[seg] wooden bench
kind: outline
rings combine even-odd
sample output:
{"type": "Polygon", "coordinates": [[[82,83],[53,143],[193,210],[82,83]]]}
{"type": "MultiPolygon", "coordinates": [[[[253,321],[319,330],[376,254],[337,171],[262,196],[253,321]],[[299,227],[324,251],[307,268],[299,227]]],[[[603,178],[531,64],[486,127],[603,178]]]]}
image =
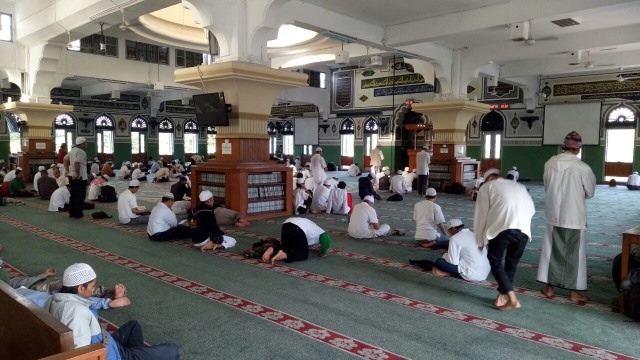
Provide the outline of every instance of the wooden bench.
{"type": "Polygon", "coordinates": [[[0,281],[0,359],[21,359],[25,360],[46,358],[58,360],[63,359],[71,359],[82,360],[95,359],[106,360],[106,349],[101,343],[76,349],[74,347],[72,330],[67,327],[44,310],[17,292],[7,284],[0,281]]]}

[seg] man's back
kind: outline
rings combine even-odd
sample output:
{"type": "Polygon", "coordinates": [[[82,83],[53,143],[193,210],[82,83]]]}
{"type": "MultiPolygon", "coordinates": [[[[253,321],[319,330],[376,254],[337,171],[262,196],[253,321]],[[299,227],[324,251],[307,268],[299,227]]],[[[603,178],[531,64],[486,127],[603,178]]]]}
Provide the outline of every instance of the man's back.
{"type": "Polygon", "coordinates": [[[444,216],[439,205],[430,200],[424,200],[414,204],[414,210],[413,219],[416,223],[416,229],[415,238],[425,240],[434,240],[437,236],[437,224],[445,222],[444,216]]]}
{"type": "Polygon", "coordinates": [[[465,280],[472,281],[482,281],[486,279],[491,269],[487,256],[487,246],[479,250],[475,238],[475,234],[468,229],[463,229],[451,237],[447,253],[442,256],[447,262],[453,265],[458,265],[460,274],[465,280]]]}
{"type": "Polygon", "coordinates": [[[419,152],[416,155],[416,173],[419,175],[428,175],[429,171],[429,170],[428,166],[430,162],[430,158],[429,154],[425,151],[424,150],[419,152]]]}
{"type": "Polygon", "coordinates": [[[404,181],[404,177],[401,175],[395,175],[391,178],[390,185],[390,190],[395,193],[402,194],[406,193],[406,189],[404,181]]]}
{"type": "Polygon", "coordinates": [[[544,182],[546,195],[545,202],[547,221],[551,225],[568,228],[581,229],[586,227],[586,208],[585,199],[594,196],[596,181],[595,176],[590,167],[575,155],[568,153],[562,153],[551,158],[545,163],[544,182]]]}
{"type": "Polygon", "coordinates": [[[368,195],[372,195],[375,193],[373,189],[373,185],[368,177],[362,177],[358,179],[358,181],[359,195],[361,199],[368,195]]]}
{"type": "Polygon", "coordinates": [[[370,237],[372,232],[369,225],[371,223],[378,223],[377,215],[374,209],[366,203],[362,201],[362,203],[355,205],[349,221],[348,232],[349,235],[356,238],[363,238],[370,237]]]}

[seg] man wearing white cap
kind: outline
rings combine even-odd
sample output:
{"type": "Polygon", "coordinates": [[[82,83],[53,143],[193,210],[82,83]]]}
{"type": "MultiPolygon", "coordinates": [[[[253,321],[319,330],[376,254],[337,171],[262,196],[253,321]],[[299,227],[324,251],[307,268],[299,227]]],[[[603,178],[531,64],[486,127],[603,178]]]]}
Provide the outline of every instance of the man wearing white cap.
{"type": "Polygon", "coordinates": [[[626,187],[630,190],[640,190],[640,176],[637,171],[634,171],[628,178],[627,183],[626,187]]]}
{"type": "Polygon", "coordinates": [[[129,186],[118,198],[118,217],[121,224],[144,224],[149,222],[149,214],[146,208],[138,206],[135,194],[139,189],[141,183],[137,180],[129,180],[129,186]]]}
{"type": "MultiPolygon", "coordinates": [[[[94,291],[97,279],[96,273],[88,264],[77,263],[68,267],[64,272],[61,291],[52,295],[45,305],[45,309],[55,318],[71,329],[73,333],[74,348],[78,348],[93,344],[106,344],[107,359],[170,360],[179,359],[180,351],[176,344],[164,344],[152,346],[147,346],[144,341],[141,325],[135,320],[128,321],[111,334],[102,330],[98,320],[97,310],[91,308],[94,302],[89,299],[94,291]]],[[[129,300],[124,297],[110,301],[114,304],[127,301],[121,299],[129,300]]]]}
{"type": "Polygon", "coordinates": [[[88,193],[87,199],[93,201],[98,200],[98,198],[101,193],[101,187],[110,180],[109,176],[105,174],[106,175],[98,175],[91,181],[88,193]]]}
{"type": "Polygon", "coordinates": [[[405,172],[403,172],[405,186],[407,193],[408,193],[412,192],[413,188],[413,181],[417,178],[416,169],[415,169],[411,172],[408,171],[409,167],[405,167],[405,172]]]}
{"type": "Polygon", "coordinates": [[[391,227],[386,224],[380,224],[375,210],[373,206],[375,200],[373,196],[367,194],[364,198],[362,203],[355,205],[349,221],[348,232],[349,236],[354,238],[365,239],[373,238],[386,235],[391,232],[391,227]]]}
{"type": "Polygon", "coordinates": [[[377,174],[379,171],[380,173],[380,168],[382,165],[382,161],[384,160],[384,156],[381,150],[381,148],[379,144],[377,144],[375,148],[373,148],[370,152],[370,160],[371,172],[374,176],[375,179],[377,174]]]}
{"type": "Polygon", "coordinates": [[[519,178],[519,173],[516,166],[513,166],[512,169],[507,172],[507,179],[516,181],[517,182],[519,178]]]}
{"type": "Polygon", "coordinates": [[[205,190],[199,194],[199,204],[190,220],[190,226],[192,229],[192,244],[203,252],[207,250],[227,249],[233,247],[236,243],[235,239],[224,234],[217,224],[214,206],[214,197],[211,191],[205,190]]]}
{"type": "Polygon", "coordinates": [[[311,213],[317,214],[318,213],[325,212],[327,208],[331,192],[330,188],[331,186],[331,182],[329,179],[325,179],[321,186],[318,186],[313,193],[313,197],[311,205],[311,213]]]}
{"type": "Polygon", "coordinates": [[[268,263],[275,264],[276,261],[283,260],[288,263],[307,260],[310,250],[319,253],[320,256],[326,256],[331,243],[331,239],[327,233],[315,223],[308,219],[300,217],[289,217],[283,224],[281,230],[281,242],[275,241],[273,246],[268,248],[264,253],[262,257],[263,262],[268,263]]]}
{"type": "Polygon", "coordinates": [[[17,170],[22,171],[22,168],[20,167],[15,167],[17,168],[10,171],[4,176],[3,181],[4,182],[10,182],[16,178],[16,172],[17,170]]]}
{"type": "Polygon", "coordinates": [[[167,241],[186,238],[190,237],[190,232],[187,226],[178,225],[177,217],[176,216],[171,209],[174,202],[173,194],[167,193],[162,195],[161,202],[156,205],[152,210],[149,219],[147,229],[147,234],[152,241],[167,241]]]}
{"type": "Polygon", "coordinates": [[[100,176],[101,171],[100,168],[100,161],[98,158],[94,158],[93,162],[90,169],[90,174],[95,177],[100,176]]]}
{"type": "Polygon", "coordinates": [[[416,170],[418,182],[417,183],[418,193],[420,196],[424,195],[428,187],[428,180],[430,159],[430,155],[428,151],[428,146],[424,145],[421,150],[421,151],[416,154],[416,170]]]}
{"type": "Polygon", "coordinates": [[[321,188],[323,183],[327,176],[326,173],[327,169],[327,165],[324,158],[322,157],[323,151],[321,147],[317,147],[314,154],[311,158],[310,163],[311,161],[311,169],[313,176],[313,178],[317,188],[321,188]]]}
{"type": "Polygon", "coordinates": [[[305,180],[301,177],[296,178],[296,188],[293,192],[294,210],[295,214],[297,215],[306,213],[308,211],[312,201],[313,196],[311,191],[307,190],[305,184],[305,180]]]}
{"type": "Polygon", "coordinates": [[[141,167],[141,163],[133,163],[133,169],[131,175],[131,179],[134,180],[145,181],[148,179],[147,178],[140,168],[141,167]]]}
{"type": "Polygon", "coordinates": [[[440,206],[436,204],[437,198],[437,192],[433,187],[426,190],[425,200],[418,202],[414,205],[414,210],[413,219],[416,223],[416,229],[415,238],[420,246],[427,248],[433,247],[446,248],[448,245],[449,237],[444,226],[445,219],[440,206]]]}
{"type": "Polygon", "coordinates": [[[54,191],[59,187],[55,179],[49,176],[47,170],[42,167],[44,169],[39,171],[40,177],[36,183],[39,186],[37,187],[39,194],[41,200],[49,200],[54,191]]]}
{"type": "Polygon", "coordinates": [[[451,219],[448,225],[448,229],[451,236],[447,252],[440,258],[435,261],[435,266],[432,271],[435,275],[446,277],[452,276],[469,281],[485,281],[491,269],[487,256],[487,248],[479,249],[476,242],[475,234],[468,229],[464,228],[464,225],[460,219],[451,219]]]}
{"type": "Polygon", "coordinates": [[[46,172],[46,168],[43,166],[39,166],[38,168],[38,172],[34,175],[33,182],[34,191],[39,192],[38,187],[38,181],[41,177],[42,176],[42,172],[46,172]]]}
{"type": "Polygon", "coordinates": [[[531,236],[531,220],[535,212],[534,203],[526,188],[521,184],[501,178],[499,170],[494,168],[485,171],[485,182],[477,193],[474,217],[474,224],[477,246],[481,249],[488,245],[488,257],[493,275],[499,285],[497,289],[499,293],[494,303],[496,307],[502,310],[516,309],[521,307],[513,288],[513,281],[519,261],[531,236]]]}
{"type": "Polygon", "coordinates": [[[86,194],[87,181],[87,158],[85,150],[87,146],[86,139],[83,137],[78,137],[75,142],[76,144],[67,155],[69,158],[69,171],[68,173],[71,178],[69,182],[71,196],[69,206],[69,216],[73,218],[80,218],[84,216],[82,209],[86,194]]]}
{"type": "Polygon", "coordinates": [[[124,180],[128,180],[132,179],[131,174],[131,162],[129,161],[125,161],[119,171],[118,176],[119,178],[124,180]]]}
{"type": "Polygon", "coordinates": [[[548,299],[555,295],[553,287],[563,288],[571,291],[570,300],[575,303],[588,300],[581,292],[587,290],[587,275],[585,230],[587,226],[587,216],[586,199],[594,197],[596,178],[590,167],[578,157],[582,144],[582,137],[576,132],[572,131],[565,138],[561,154],[552,157],[545,163],[544,172],[546,226],[537,277],[537,281],[547,285],[542,291],[548,299]]]}
{"type": "Polygon", "coordinates": [[[407,190],[405,184],[402,170],[398,170],[396,175],[393,176],[390,181],[390,191],[394,193],[402,195],[407,193],[407,190]]]}

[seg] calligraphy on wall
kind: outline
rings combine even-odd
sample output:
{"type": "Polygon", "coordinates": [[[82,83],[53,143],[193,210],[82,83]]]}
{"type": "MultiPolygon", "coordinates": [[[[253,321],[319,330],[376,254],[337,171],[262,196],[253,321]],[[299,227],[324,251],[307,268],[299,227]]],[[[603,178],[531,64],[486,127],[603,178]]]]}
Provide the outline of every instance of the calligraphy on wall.
{"type": "Polygon", "coordinates": [[[333,72],[333,108],[338,109],[348,109],[353,108],[354,82],[354,71],[348,71],[344,72],[333,72]]]}
{"type": "Polygon", "coordinates": [[[580,83],[559,84],[555,84],[553,88],[553,96],[562,96],[578,95],[599,94],[624,93],[640,93],[640,80],[633,80],[621,81],[613,80],[611,81],[600,81],[580,83]]]}
{"type": "Polygon", "coordinates": [[[483,100],[515,100],[519,98],[519,87],[511,84],[505,83],[498,81],[498,86],[489,86],[485,78],[483,78],[483,92],[482,96],[483,100]]]}
{"type": "Polygon", "coordinates": [[[374,89],[374,97],[383,96],[400,95],[404,94],[425,93],[434,91],[434,86],[430,84],[420,84],[418,85],[398,86],[394,87],[390,87],[374,89]]]}
{"type": "Polygon", "coordinates": [[[391,76],[369,79],[365,79],[361,80],[361,89],[365,89],[398,86],[403,85],[420,84],[425,83],[425,78],[420,74],[411,74],[407,75],[401,75],[391,76]]]}

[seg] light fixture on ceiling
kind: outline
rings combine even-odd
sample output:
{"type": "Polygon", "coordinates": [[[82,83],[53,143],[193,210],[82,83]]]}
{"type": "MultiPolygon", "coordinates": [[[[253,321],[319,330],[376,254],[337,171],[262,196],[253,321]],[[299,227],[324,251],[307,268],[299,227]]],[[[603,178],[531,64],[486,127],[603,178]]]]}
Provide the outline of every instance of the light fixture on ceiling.
{"type": "Polygon", "coordinates": [[[125,21],[124,10],[124,8],[121,9],[122,17],[122,23],[123,24],[119,25],[120,30],[125,31],[127,31],[129,28],[125,21]]]}
{"type": "Polygon", "coordinates": [[[99,46],[101,52],[106,52],[106,43],[103,28],[105,23],[104,22],[100,22],[101,32],[101,36],[99,46]]]}
{"type": "Polygon", "coordinates": [[[71,39],[71,35],[69,30],[66,31],[66,32],[68,36],[68,42],[66,46],[66,47],[68,50],[72,50],[73,49],[73,45],[71,39]]]}

